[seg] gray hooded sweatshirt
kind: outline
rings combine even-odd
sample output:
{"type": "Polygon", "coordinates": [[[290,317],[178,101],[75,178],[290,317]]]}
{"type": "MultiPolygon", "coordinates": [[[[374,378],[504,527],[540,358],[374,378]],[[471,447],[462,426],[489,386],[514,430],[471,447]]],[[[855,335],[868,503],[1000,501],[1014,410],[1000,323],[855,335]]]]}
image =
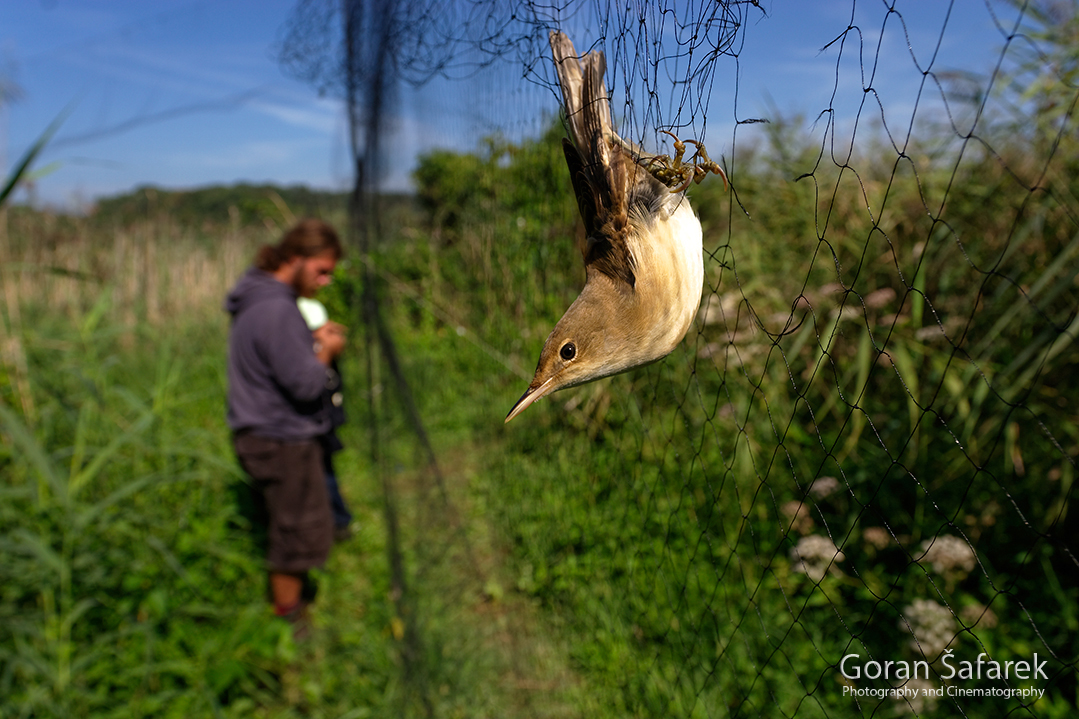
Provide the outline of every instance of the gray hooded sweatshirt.
{"type": "Polygon", "coordinates": [[[312,336],[298,308],[295,290],[262,270],[250,268],[226,297],[225,308],[232,316],[229,344],[228,371],[228,424],[233,431],[246,430],[263,437],[288,441],[309,440],[330,430],[330,419],[323,400],[323,391],[328,378],[328,368],[319,361],[314,353],[312,336]]]}

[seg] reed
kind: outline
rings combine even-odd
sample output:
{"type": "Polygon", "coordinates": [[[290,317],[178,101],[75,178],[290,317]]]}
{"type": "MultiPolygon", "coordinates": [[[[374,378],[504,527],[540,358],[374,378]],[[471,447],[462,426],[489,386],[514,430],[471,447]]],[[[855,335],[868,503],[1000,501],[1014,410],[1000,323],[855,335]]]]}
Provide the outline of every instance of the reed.
{"type": "Polygon", "coordinates": [[[102,296],[109,296],[108,314],[129,329],[142,322],[157,327],[219,311],[222,297],[246,266],[260,242],[269,241],[266,230],[222,231],[218,237],[166,222],[145,221],[126,227],[102,230],[83,218],[63,222],[48,217],[17,215],[9,222],[3,276],[6,294],[17,299],[22,313],[60,313],[74,319],[96,304],[102,296]]]}

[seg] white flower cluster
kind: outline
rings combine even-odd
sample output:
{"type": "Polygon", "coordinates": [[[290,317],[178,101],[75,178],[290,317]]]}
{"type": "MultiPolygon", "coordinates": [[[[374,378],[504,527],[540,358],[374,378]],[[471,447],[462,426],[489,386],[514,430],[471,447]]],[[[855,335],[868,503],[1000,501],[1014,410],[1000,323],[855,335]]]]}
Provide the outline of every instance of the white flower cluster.
{"type": "Polygon", "coordinates": [[[834,477],[826,476],[816,479],[810,486],[808,492],[815,499],[820,500],[832,494],[839,489],[839,481],[834,477]]]}
{"type": "Polygon", "coordinates": [[[945,576],[956,576],[961,579],[974,569],[976,562],[976,555],[968,543],[961,538],[949,535],[942,535],[922,542],[921,549],[923,553],[918,561],[931,563],[934,571],[945,576]]]}
{"type": "Polygon", "coordinates": [[[877,550],[882,550],[888,547],[892,543],[892,538],[889,532],[882,527],[876,526],[866,528],[863,532],[863,537],[866,542],[877,550]]]}
{"type": "Polygon", "coordinates": [[[908,644],[915,653],[920,653],[932,662],[955,639],[955,619],[950,610],[933,600],[925,599],[918,599],[904,609],[905,621],[899,621],[900,629],[912,631],[913,637],[908,644]]]}
{"type": "Polygon", "coordinates": [[[916,677],[906,681],[898,692],[892,694],[892,698],[900,705],[899,709],[900,713],[911,713],[919,717],[926,712],[935,709],[937,702],[936,692],[938,687],[934,682],[920,677],[916,677]]]}
{"type": "Polygon", "coordinates": [[[796,500],[787,502],[779,509],[792,529],[799,534],[808,534],[814,528],[814,523],[810,513],[809,507],[804,503],[796,500]]]}
{"type": "Polygon", "coordinates": [[[828,537],[817,535],[810,535],[801,538],[795,547],[790,550],[790,556],[792,563],[792,571],[799,573],[804,573],[813,581],[818,582],[825,576],[831,563],[844,561],[845,556],[828,537]]]}

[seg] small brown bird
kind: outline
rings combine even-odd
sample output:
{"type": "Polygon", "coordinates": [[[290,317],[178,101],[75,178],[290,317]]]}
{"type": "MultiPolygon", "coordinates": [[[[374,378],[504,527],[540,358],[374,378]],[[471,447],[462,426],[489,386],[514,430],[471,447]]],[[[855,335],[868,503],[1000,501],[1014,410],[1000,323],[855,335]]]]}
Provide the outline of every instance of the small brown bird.
{"type": "Polygon", "coordinates": [[[605,57],[599,50],[578,57],[570,38],[556,30],[550,38],[572,143],[564,138],[563,147],[587,238],[583,250],[586,273],[585,287],[546,340],[531,384],[506,417],[508,423],[536,400],[552,392],[623,372],[665,358],[685,336],[699,307],[703,283],[702,229],[683,192],[694,178],[699,182],[708,170],[723,174],[699,144],[695,162],[682,165],[683,144],[675,138],[676,157],[644,156],[614,132],[604,79],[605,57]]]}

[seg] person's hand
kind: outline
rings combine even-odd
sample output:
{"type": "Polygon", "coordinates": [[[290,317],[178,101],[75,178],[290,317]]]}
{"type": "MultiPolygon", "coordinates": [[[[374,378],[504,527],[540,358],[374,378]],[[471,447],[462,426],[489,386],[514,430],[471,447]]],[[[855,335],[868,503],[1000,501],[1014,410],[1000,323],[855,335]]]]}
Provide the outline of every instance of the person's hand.
{"type": "Polygon", "coordinates": [[[333,321],[329,321],[313,332],[315,353],[320,361],[328,365],[343,351],[346,339],[346,328],[342,325],[333,321]]]}

